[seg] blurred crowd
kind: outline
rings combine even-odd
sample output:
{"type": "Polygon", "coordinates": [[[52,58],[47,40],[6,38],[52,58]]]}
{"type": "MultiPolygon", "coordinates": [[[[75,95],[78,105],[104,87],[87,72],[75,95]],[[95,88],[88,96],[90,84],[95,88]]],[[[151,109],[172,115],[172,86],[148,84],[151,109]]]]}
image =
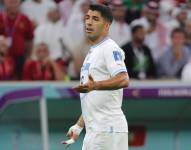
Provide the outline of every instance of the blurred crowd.
{"type": "Polygon", "coordinates": [[[191,80],[191,2],[188,0],[22,0],[2,0],[0,4],[0,81],[15,80],[25,80],[29,81],[34,80],[60,80],[67,81],[79,79],[81,65],[90,47],[87,41],[84,30],[84,15],[87,11],[91,3],[106,3],[111,8],[114,18],[110,31],[109,36],[118,43],[118,44],[124,51],[126,57],[125,62],[130,78],[142,80],[151,79],[176,79],[191,80]]]}

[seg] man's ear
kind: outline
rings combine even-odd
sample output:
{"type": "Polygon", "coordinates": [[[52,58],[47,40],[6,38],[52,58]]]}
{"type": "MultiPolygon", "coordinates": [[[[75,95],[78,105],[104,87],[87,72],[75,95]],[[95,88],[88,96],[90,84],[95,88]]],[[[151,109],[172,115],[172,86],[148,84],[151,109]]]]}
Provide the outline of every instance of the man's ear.
{"type": "Polygon", "coordinates": [[[105,22],[105,27],[107,30],[108,32],[111,24],[112,23],[107,22],[106,24],[105,22]]]}

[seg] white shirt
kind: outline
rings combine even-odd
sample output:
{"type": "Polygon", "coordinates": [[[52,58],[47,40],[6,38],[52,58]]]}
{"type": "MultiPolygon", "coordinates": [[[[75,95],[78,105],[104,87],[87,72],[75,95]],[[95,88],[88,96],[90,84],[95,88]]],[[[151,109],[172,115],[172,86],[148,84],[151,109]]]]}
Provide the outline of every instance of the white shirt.
{"type": "MultiPolygon", "coordinates": [[[[111,132],[128,132],[127,123],[126,119],[121,109],[123,93],[123,89],[116,90],[105,90],[99,91],[95,90],[88,93],[80,93],[82,113],[84,121],[85,121],[86,131],[111,132]]],[[[81,79],[80,81],[82,85],[88,81],[88,76],[90,73],[95,81],[99,81],[106,80],[116,75],[121,72],[128,72],[124,63],[125,56],[123,51],[114,41],[109,38],[105,38],[103,41],[91,47],[91,48],[84,61],[83,65],[81,69],[81,79]]]]}
{"type": "Polygon", "coordinates": [[[63,23],[61,20],[55,23],[49,22],[48,22],[39,26],[35,29],[35,36],[34,43],[37,44],[42,42],[46,42],[44,43],[48,44],[50,53],[50,57],[55,60],[56,59],[61,58],[63,56],[61,42],[60,40],[62,40],[63,42],[64,36],[65,31],[63,23]]]}

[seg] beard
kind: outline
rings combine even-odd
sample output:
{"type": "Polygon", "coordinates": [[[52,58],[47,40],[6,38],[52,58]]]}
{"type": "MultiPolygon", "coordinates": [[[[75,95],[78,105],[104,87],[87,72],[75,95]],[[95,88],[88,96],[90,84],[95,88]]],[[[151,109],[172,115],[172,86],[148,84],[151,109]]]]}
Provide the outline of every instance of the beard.
{"type": "Polygon", "coordinates": [[[86,35],[88,40],[92,42],[96,41],[98,38],[98,36],[92,35],[87,35],[89,34],[86,35]]]}

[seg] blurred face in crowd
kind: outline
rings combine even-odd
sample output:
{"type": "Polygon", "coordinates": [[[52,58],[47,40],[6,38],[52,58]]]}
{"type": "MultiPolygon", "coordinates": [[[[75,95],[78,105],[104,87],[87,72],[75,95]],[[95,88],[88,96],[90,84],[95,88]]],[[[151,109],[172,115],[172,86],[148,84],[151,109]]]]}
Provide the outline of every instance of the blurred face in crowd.
{"type": "Polygon", "coordinates": [[[174,34],[173,32],[172,39],[172,45],[176,47],[177,46],[178,47],[179,46],[183,46],[184,45],[186,40],[185,35],[183,32],[175,32],[174,34]]]}
{"type": "Polygon", "coordinates": [[[54,22],[54,23],[60,20],[60,13],[58,9],[56,8],[52,9],[48,12],[48,17],[49,21],[54,22]]]}
{"type": "Polygon", "coordinates": [[[46,60],[49,56],[49,52],[47,44],[43,43],[39,43],[41,44],[37,45],[36,50],[36,55],[38,60],[42,60],[42,61],[46,60]]]}
{"type": "Polygon", "coordinates": [[[179,13],[176,17],[178,21],[182,24],[186,24],[185,23],[187,19],[187,12],[185,11],[183,11],[179,13]]]}
{"type": "Polygon", "coordinates": [[[85,28],[86,34],[88,39],[93,42],[100,38],[101,37],[107,34],[109,30],[110,23],[108,22],[102,17],[100,12],[96,11],[89,10],[85,16],[85,28]]]}
{"type": "Polygon", "coordinates": [[[4,0],[5,8],[6,6],[7,10],[12,11],[10,12],[14,12],[18,11],[21,1],[22,0],[4,0]]]}
{"type": "Polygon", "coordinates": [[[1,57],[6,55],[8,48],[8,46],[6,38],[4,36],[0,36],[0,55],[1,57]]]}
{"type": "Polygon", "coordinates": [[[133,40],[137,42],[138,43],[143,43],[144,41],[145,36],[145,32],[144,27],[141,27],[137,29],[138,30],[134,32],[133,35],[133,40]]]}
{"type": "Polygon", "coordinates": [[[154,24],[155,24],[159,16],[159,12],[155,10],[145,10],[145,12],[144,12],[146,17],[149,22],[149,23],[154,24]]]}
{"type": "Polygon", "coordinates": [[[122,22],[125,20],[125,16],[126,10],[125,6],[121,5],[115,5],[117,6],[113,6],[112,11],[113,16],[115,20],[119,21],[123,21],[122,22]]]}

